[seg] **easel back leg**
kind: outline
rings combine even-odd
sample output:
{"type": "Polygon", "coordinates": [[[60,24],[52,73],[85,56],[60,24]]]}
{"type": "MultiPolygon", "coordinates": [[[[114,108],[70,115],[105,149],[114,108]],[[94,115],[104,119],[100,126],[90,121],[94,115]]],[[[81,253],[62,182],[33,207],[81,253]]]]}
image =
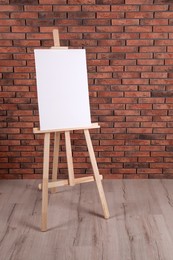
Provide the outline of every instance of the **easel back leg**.
{"type": "MultiPolygon", "coordinates": [[[[54,144],[53,159],[52,177],[52,181],[57,181],[57,175],[58,165],[59,155],[60,139],[60,132],[55,132],[54,135],[54,144]]],[[[57,188],[52,188],[51,191],[51,193],[55,193],[57,192],[57,188]]]]}

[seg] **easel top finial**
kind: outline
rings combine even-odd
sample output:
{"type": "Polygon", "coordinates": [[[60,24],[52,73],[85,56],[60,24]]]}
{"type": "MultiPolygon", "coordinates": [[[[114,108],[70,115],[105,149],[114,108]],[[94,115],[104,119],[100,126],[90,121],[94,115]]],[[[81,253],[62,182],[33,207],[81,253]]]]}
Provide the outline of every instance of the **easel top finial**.
{"type": "Polygon", "coordinates": [[[60,47],[60,43],[59,34],[59,30],[58,29],[54,29],[53,32],[54,48],[55,47],[60,47]]]}
{"type": "Polygon", "coordinates": [[[51,49],[68,49],[68,47],[64,46],[66,47],[61,47],[60,44],[59,30],[57,29],[53,29],[53,36],[54,46],[51,47],[51,49]]]}

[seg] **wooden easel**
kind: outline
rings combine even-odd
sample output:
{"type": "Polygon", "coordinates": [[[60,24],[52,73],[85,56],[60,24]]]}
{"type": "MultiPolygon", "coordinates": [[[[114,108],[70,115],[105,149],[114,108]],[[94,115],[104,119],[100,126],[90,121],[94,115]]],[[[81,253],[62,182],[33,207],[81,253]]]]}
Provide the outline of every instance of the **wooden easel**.
{"type": "MultiPolygon", "coordinates": [[[[95,129],[100,127],[98,123],[94,123],[89,126],[84,127],[80,128],[66,129],[61,129],[46,131],[42,131],[37,128],[33,129],[34,134],[44,134],[44,146],[43,169],[43,180],[42,184],[39,184],[39,189],[42,189],[42,214],[41,227],[41,231],[47,231],[47,222],[48,200],[48,189],[51,189],[51,193],[55,193],[57,187],[62,186],[68,185],[73,186],[77,184],[88,182],[95,181],[97,186],[105,218],[109,218],[109,212],[104,192],[101,180],[102,180],[102,175],[99,174],[99,172],[91,140],[90,136],[89,129],[95,129]],[[70,131],[74,130],[83,130],[85,137],[92,166],[94,174],[94,176],[92,176],[77,178],[74,177],[74,172],[72,156],[71,142],[70,135],[70,131]],[[65,132],[65,143],[67,160],[68,170],[68,179],[64,180],[57,180],[58,159],[59,155],[60,137],[60,133],[65,132]],[[50,134],[54,132],[54,142],[53,161],[52,176],[52,180],[53,181],[49,182],[49,173],[50,139],[50,134]]],[[[53,30],[54,46],[50,48],[62,49],[66,49],[69,47],[60,47],[59,33],[58,30],[53,30]]]]}

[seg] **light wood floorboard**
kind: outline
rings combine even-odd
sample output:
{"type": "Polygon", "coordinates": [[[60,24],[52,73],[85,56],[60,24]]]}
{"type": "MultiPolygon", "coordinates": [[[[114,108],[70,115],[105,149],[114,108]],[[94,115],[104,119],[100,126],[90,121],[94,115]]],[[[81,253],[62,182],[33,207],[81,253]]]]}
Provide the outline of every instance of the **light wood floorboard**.
{"type": "Polygon", "coordinates": [[[95,183],[86,183],[70,187],[59,187],[57,194],[49,194],[48,219],[48,232],[40,232],[41,210],[41,192],[37,189],[39,180],[0,180],[0,259],[5,260],[113,260],[173,260],[173,180],[107,180],[103,181],[104,188],[110,212],[110,219],[105,220],[103,216],[102,209],[95,183]]]}

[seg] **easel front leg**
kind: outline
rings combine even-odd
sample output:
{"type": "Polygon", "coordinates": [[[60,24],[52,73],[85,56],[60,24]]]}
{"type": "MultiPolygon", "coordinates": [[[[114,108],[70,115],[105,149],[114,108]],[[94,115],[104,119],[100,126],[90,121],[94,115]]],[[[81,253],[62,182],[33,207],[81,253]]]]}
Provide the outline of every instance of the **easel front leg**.
{"type": "Polygon", "coordinates": [[[71,144],[70,133],[69,131],[65,131],[65,140],[66,150],[67,158],[68,172],[69,182],[70,186],[74,186],[75,185],[74,176],[74,170],[73,166],[72,153],[71,144]]]}
{"type": "Polygon", "coordinates": [[[42,214],[41,227],[41,231],[46,231],[47,229],[47,218],[48,200],[48,186],[49,168],[49,161],[50,143],[50,133],[45,133],[44,140],[44,150],[43,167],[43,176],[42,193],[42,214]]]}
{"type": "MultiPolygon", "coordinates": [[[[58,166],[59,154],[60,138],[60,132],[55,132],[54,137],[54,144],[53,159],[52,177],[52,181],[57,181],[57,172],[58,166]]],[[[58,188],[52,188],[51,191],[51,193],[56,193],[57,189],[58,188]]]]}
{"type": "Polygon", "coordinates": [[[84,132],[88,149],[89,154],[93,170],[95,178],[96,183],[98,190],[101,202],[104,214],[104,216],[106,219],[109,218],[109,212],[105,196],[101,180],[99,173],[99,172],[95,156],[91,140],[89,131],[87,128],[84,132]]]}

